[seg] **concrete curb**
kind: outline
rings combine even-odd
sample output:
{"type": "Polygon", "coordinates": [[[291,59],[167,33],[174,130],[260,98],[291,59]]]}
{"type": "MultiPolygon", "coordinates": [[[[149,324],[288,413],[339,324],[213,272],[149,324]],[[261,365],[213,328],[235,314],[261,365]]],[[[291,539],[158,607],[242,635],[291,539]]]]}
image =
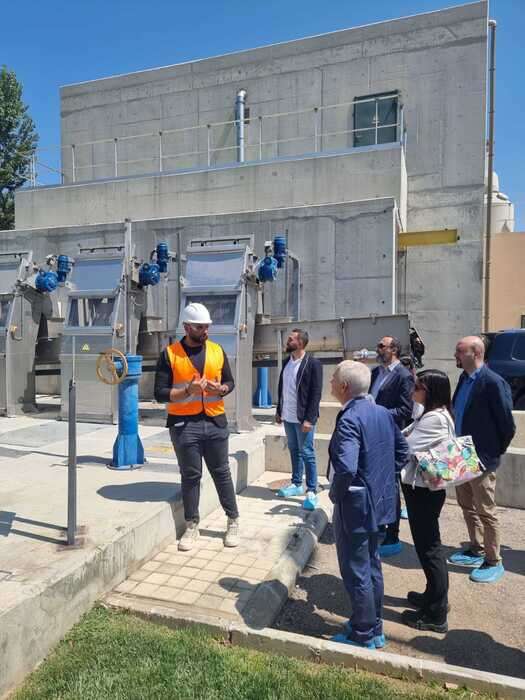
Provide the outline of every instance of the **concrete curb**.
{"type": "Polygon", "coordinates": [[[525,698],[525,680],[503,675],[469,669],[444,663],[384,652],[349,647],[326,640],[272,629],[256,630],[244,625],[217,618],[206,617],[164,606],[124,598],[110,593],[104,600],[108,607],[129,611],[144,619],[176,629],[198,626],[233,645],[262,652],[284,655],[309,661],[325,663],[410,681],[444,684],[449,683],[502,698],[525,698]]]}
{"type": "Polygon", "coordinates": [[[328,515],[323,508],[318,508],[306,517],[304,522],[297,525],[292,534],[286,533],[276,542],[271,545],[280,548],[282,553],[266,580],[259,585],[250,599],[249,611],[244,612],[244,618],[246,625],[252,628],[261,629],[269,626],[273,623],[287,599],[297,577],[302,571],[317,544],[319,538],[323,533],[329,521],[328,515]]]}

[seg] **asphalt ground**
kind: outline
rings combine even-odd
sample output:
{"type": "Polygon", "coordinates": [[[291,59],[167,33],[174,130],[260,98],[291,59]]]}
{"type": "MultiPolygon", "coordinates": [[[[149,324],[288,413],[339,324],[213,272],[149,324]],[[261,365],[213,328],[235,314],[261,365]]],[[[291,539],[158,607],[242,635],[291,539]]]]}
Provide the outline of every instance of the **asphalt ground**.
{"type": "MultiPolygon", "coordinates": [[[[511,676],[525,678],[525,510],[498,508],[502,529],[502,553],[506,574],[497,584],[475,584],[468,579],[470,569],[449,565],[450,581],[449,601],[451,606],[448,621],[450,630],[444,635],[419,631],[402,624],[401,612],[412,607],[407,604],[406,595],[409,590],[423,591],[425,581],[412,543],[407,521],[402,521],[401,536],[404,546],[401,555],[383,560],[385,590],[384,609],[385,631],[388,640],[387,651],[511,676]]],[[[324,638],[340,632],[350,613],[350,603],[339,574],[332,529],[329,525],[274,625],[278,629],[324,638]]],[[[448,554],[465,542],[466,530],[460,508],[447,502],[440,518],[442,539],[448,554]]]]}

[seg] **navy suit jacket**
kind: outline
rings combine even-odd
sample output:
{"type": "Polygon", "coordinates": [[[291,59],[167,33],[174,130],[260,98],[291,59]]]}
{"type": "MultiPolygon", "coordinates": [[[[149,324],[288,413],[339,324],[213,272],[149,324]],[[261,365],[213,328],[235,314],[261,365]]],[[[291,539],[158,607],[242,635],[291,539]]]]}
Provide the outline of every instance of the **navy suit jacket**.
{"type": "MultiPolygon", "coordinates": [[[[487,470],[494,471],[499,465],[501,455],[505,453],[515,433],[516,428],[512,414],[513,403],[510,386],[502,377],[483,365],[470,393],[464,412],[462,423],[461,435],[471,435],[479,457],[487,470]]],[[[465,380],[467,375],[464,371],[461,375],[453,397],[454,402],[459,388],[465,380]]]]}
{"type": "Polygon", "coordinates": [[[406,463],[409,455],[408,444],[396,425],[390,412],[363,397],[357,397],[339,414],[329,446],[330,467],[333,475],[329,495],[336,508],[339,508],[346,532],[375,532],[382,526],[396,521],[397,475],[406,463]]]}
{"type": "MultiPolygon", "coordinates": [[[[386,408],[390,411],[397,426],[402,429],[408,425],[412,419],[414,380],[413,376],[407,368],[399,363],[389,374],[383,383],[375,399],[377,404],[386,408]]],[[[372,370],[371,385],[371,390],[381,367],[376,367],[372,370]]]]}

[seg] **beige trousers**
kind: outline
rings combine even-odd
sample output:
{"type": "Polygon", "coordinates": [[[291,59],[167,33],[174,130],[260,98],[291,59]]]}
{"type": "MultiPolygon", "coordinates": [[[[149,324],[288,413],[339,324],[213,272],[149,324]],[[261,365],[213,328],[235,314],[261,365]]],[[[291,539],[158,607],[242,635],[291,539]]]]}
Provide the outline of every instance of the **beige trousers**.
{"type": "Polygon", "coordinates": [[[470,549],[480,556],[484,556],[486,562],[491,565],[495,565],[501,563],[500,550],[500,529],[495,500],[496,472],[486,472],[482,477],[456,487],[457,500],[463,511],[463,515],[467,526],[470,542],[470,549]]]}

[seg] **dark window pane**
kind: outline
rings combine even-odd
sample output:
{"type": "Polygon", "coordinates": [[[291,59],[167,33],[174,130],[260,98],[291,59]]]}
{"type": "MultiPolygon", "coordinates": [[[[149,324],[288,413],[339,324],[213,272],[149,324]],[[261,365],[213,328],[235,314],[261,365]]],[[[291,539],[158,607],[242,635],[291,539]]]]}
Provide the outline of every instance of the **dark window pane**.
{"type": "Polygon", "coordinates": [[[516,338],[513,350],[513,355],[514,359],[525,360],[525,334],[519,334],[516,338]]]}
{"type": "Polygon", "coordinates": [[[68,326],[79,327],[78,306],[78,299],[74,298],[70,300],[70,307],[68,321],[68,326]]]}
{"type": "Polygon", "coordinates": [[[379,125],[394,125],[397,121],[397,97],[393,97],[388,99],[382,99],[378,100],[378,111],[379,125]]]}
{"type": "Polygon", "coordinates": [[[186,304],[197,303],[204,304],[207,308],[213,321],[213,325],[233,325],[235,322],[235,317],[237,294],[233,295],[191,295],[186,298],[186,304]]]}
{"type": "Polygon", "coordinates": [[[381,99],[378,95],[375,99],[365,98],[361,101],[357,100],[354,106],[354,147],[396,142],[397,138],[397,128],[398,96],[381,99]],[[388,128],[375,128],[387,125],[388,128]]]}
{"type": "Polygon", "coordinates": [[[378,129],[378,141],[377,139],[378,144],[389,143],[394,143],[397,139],[396,135],[397,131],[396,126],[378,129]]]}

